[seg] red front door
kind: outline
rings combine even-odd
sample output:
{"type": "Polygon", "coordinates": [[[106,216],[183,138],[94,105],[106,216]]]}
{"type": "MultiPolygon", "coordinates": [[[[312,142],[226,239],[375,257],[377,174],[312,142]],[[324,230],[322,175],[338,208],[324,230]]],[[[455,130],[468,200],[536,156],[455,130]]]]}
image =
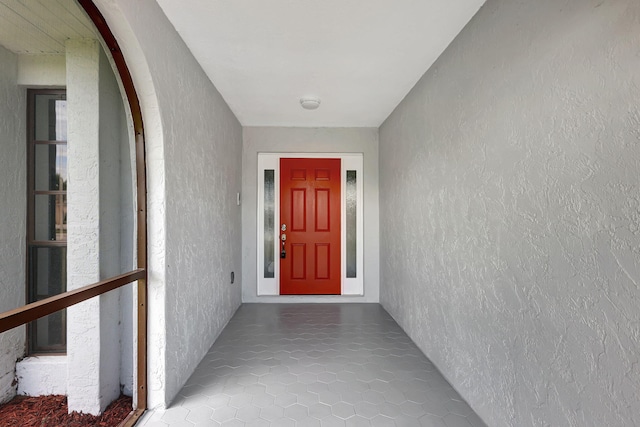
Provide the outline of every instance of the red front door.
{"type": "Polygon", "coordinates": [[[280,162],[280,213],[281,237],[285,234],[284,247],[281,239],[280,280],[280,294],[341,294],[341,281],[340,248],[341,244],[340,223],[341,205],[340,186],[341,159],[316,159],[282,158],[280,162]]]}

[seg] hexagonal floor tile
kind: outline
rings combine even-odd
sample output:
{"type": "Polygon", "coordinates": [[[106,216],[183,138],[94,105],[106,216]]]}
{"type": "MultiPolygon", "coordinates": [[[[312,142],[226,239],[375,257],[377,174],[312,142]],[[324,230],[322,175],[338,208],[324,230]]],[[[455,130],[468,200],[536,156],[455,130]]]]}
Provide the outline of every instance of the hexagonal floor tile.
{"type": "Polygon", "coordinates": [[[460,397],[386,312],[378,304],[246,304],[238,310],[180,392],[173,405],[166,411],[151,411],[141,419],[142,427],[218,426],[290,427],[405,426],[418,425],[432,427],[487,427],[460,397]]]}

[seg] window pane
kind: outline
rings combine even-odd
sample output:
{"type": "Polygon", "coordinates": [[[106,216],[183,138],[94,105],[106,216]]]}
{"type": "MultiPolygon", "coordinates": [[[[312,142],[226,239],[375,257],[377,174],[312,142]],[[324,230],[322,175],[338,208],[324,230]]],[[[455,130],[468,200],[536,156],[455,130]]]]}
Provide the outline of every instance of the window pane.
{"type": "Polygon", "coordinates": [[[67,216],[66,195],[35,195],[34,218],[34,239],[38,241],[66,241],[67,233],[67,216]]]}
{"type": "Polygon", "coordinates": [[[356,259],[357,249],[356,245],[357,229],[357,189],[356,170],[348,170],[346,174],[347,181],[346,186],[346,262],[347,278],[353,278],[357,277],[357,266],[356,259]]]}
{"type": "MultiPolygon", "coordinates": [[[[30,269],[29,273],[30,283],[28,301],[33,302],[66,292],[66,247],[44,247],[32,246],[29,251],[30,269]]],[[[29,351],[37,353],[54,352],[64,352],[66,343],[66,309],[36,320],[30,323],[30,335],[29,351]]]]}
{"type": "Polygon", "coordinates": [[[35,144],[34,172],[35,190],[40,191],[66,191],[67,173],[67,146],[63,144],[35,144]]]}
{"type": "Polygon", "coordinates": [[[30,263],[29,267],[30,271],[29,302],[34,302],[66,291],[66,247],[54,247],[32,246],[30,249],[30,263]]]}
{"type": "Polygon", "coordinates": [[[35,124],[34,134],[36,140],[51,141],[67,141],[67,114],[66,95],[62,94],[37,94],[35,97],[35,124]]]}
{"type": "Polygon", "coordinates": [[[275,210],[275,170],[265,170],[264,173],[264,278],[274,278],[274,264],[275,260],[274,255],[274,244],[275,220],[274,216],[275,210]]]}
{"type": "Polygon", "coordinates": [[[32,330],[30,334],[31,339],[35,341],[30,343],[31,348],[30,351],[36,353],[59,352],[64,352],[66,345],[66,309],[36,320],[29,325],[32,330]]]}

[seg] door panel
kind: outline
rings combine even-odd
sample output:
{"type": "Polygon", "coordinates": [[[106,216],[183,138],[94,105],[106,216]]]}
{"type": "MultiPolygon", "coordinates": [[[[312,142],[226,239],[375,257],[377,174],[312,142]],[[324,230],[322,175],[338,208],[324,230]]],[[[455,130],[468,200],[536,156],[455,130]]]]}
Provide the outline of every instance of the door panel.
{"type": "Polygon", "coordinates": [[[306,189],[302,188],[292,188],[291,193],[290,219],[290,229],[293,231],[302,232],[306,232],[306,215],[307,211],[306,194],[306,189]]]}
{"type": "Polygon", "coordinates": [[[320,243],[315,245],[316,247],[316,257],[315,261],[316,265],[316,279],[330,279],[330,267],[331,263],[330,258],[330,247],[328,244],[320,243]]]}
{"type": "Polygon", "coordinates": [[[316,201],[315,220],[315,230],[319,231],[330,232],[330,190],[326,189],[316,189],[315,192],[316,201]]]}
{"type": "Polygon", "coordinates": [[[286,225],[286,229],[280,233],[287,235],[283,246],[285,255],[280,261],[280,294],[340,294],[341,289],[340,240],[341,163],[340,159],[293,159],[281,158],[280,163],[281,225],[286,225]]]}
{"type": "Polygon", "coordinates": [[[289,245],[290,247],[290,254],[291,258],[290,263],[291,267],[290,268],[291,272],[290,277],[291,279],[300,280],[306,280],[306,244],[302,243],[293,243],[289,245]]]}

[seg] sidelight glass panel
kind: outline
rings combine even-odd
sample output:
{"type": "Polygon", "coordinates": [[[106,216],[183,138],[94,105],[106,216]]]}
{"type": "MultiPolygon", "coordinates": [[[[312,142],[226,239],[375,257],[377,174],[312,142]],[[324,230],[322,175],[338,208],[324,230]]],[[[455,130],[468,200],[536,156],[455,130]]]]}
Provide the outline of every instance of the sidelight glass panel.
{"type": "Polygon", "coordinates": [[[357,201],[357,178],[355,170],[347,170],[346,175],[346,248],[346,262],[347,278],[357,278],[357,201]]]}
{"type": "Polygon", "coordinates": [[[36,191],[66,191],[67,183],[67,146],[64,144],[35,144],[34,182],[36,191]]]}
{"type": "Polygon", "coordinates": [[[264,278],[275,278],[275,273],[274,239],[275,233],[275,172],[272,168],[271,170],[264,170],[264,278]]]}
{"type": "Polygon", "coordinates": [[[59,194],[57,195],[35,195],[34,223],[34,239],[37,241],[66,241],[67,233],[67,214],[66,195],[59,194]]]}
{"type": "Polygon", "coordinates": [[[35,116],[34,128],[35,140],[42,141],[67,141],[67,103],[65,94],[37,94],[35,97],[35,116]]]}

